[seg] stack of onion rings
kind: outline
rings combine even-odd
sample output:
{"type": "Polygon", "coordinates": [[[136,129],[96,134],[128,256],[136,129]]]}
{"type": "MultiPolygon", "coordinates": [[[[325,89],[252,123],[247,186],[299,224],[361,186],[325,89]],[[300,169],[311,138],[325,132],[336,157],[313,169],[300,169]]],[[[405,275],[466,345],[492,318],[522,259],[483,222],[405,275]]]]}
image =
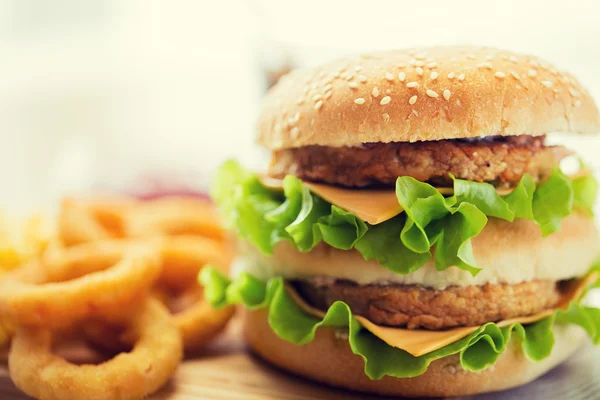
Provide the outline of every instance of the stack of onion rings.
{"type": "MultiPolygon", "coordinates": [[[[72,199],[63,201],[60,219],[60,235],[64,244],[102,241],[107,237],[137,239],[158,239],[157,244],[162,250],[162,272],[157,284],[165,304],[175,304],[181,296],[189,297],[192,292],[196,300],[184,308],[176,307],[175,318],[182,331],[186,352],[197,352],[222,330],[233,314],[234,308],[215,310],[204,303],[196,281],[199,270],[206,264],[221,266],[225,271],[232,262],[232,251],[211,204],[207,200],[192,198],[170,197],[145,202],[116,198],[77,201],[72,199]]],[[[120,329],[97,327],[92,324],[86,330],[91,342],[105,349],[118,350],[124,347],[120,340],[114,339],[107,343],[101,339],[120,329]]]]}
{"type": "Polygon", "coordinates": [[[26,393],[40,399],[139,399],[158,391],[175,371],[183,353],[197,353],[222,331],[234,313],[234,307],[216,310],[202,300],[202,288],[197,285],[196,274],[206,264],[213,264],[227,270],[232,260],[231,248],[210,203],[203,200],[175,198],[160,199],[147,202],[118,198],[85,200],[68,199],[63,202],[59,216],[57,246],[46,246],[44,253],[20,267],[0,276],[0,335],[12,336],[12,345],[8,359],[11,376],[16,385],[26,393]],[[73,364],[53,352],[53,345],[65,337],[65,333],[83,339],[96,348],[107,351],[113,358],[101,364],[81,365],[73,364]]]}
{"type": "MultiPolygon", "coordinates": [[[[180,329],[186,353],[196,353],[203,349],[213,338],[221,332],[234,313],[234,307],[228,307],[216,310],[203,300],[202,289],[194,282],[194,278],[202,267],[207,264],[217,265],[226,267],[231,259],[231,255],[212,239],[186,235],[178,237],[170,237],[154,241],[155,245],[162,250],[162,273],[153,291],[153,296],[168,307],[172,313],[176,324],[180,329]]],[[[117,353],[131,346],[131,340],[122,334],[122,326],[109,326],[92,321],[83,328],[85,335],[94,346],[112,353],[117,353]]]]}

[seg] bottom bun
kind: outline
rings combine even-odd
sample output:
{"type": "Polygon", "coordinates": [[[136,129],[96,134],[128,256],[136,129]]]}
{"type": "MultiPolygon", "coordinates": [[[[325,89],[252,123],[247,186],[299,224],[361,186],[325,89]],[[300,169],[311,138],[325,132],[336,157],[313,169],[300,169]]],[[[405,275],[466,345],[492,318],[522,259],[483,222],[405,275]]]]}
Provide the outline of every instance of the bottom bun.
{"type": "Polygon", "coordinates": [[[244,335],[249,346],[261,358],[291,373],[332,386],[360,392],[394,396],[411,397],[463,396],[504,390],[523,385],[536,379],[564,361],[576,351],[585,340],[585,332],[577,326],[555,325],[554,330],[556,343],[551,356],[540,362],[532,362],[523,355],[518,339],[512,340],[505,352],[501,354],[495,365],[477,373],[465,371],[460,365],[459,356],[455,355],[434,361],[423,375],[413,378],[395,378],[387,376],[380,380],[371,380],[364,374],[364,363],[362,358],[352,353],[345,335],[336,334],[336,329],[322,328],[318,330],[314,339],[311,343],[301,346],[295,345],[279,338],[268,325],[266,310],[244,312],[244,335]]]}

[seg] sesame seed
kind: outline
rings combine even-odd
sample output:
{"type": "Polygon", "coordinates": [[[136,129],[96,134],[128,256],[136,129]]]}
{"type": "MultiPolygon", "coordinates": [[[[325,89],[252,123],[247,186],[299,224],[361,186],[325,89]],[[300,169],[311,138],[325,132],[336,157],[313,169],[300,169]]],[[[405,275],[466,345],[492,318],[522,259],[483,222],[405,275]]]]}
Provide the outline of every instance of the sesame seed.
{"type": "Polygon", "coordinates": [[[321,70],[318,75],[319,78],[323,78],[325,75],[325,71],[321,70]]]}
{"type": "Polygon", "coordinates": [[[465,74],[461,74],[458,76],[458,80],[463,81],[465,78],[465,74]]]}
{"type": "Polygon", "coordinates": [[[310,89],[316,89],[317,87],[317,82],[313,82],[310,87],[312,88],[310,89]]]}
{"type": "Polygon", "coordinates": [[[423,53],[419,53],[415,55],[414,54],[414,58],[418,60],[421,60],[426,58],[426,53],[422,52],[423,53]]]}
{"type": "Polygon", "coordinates": [[[332,75],[334,78],[340,78],[341,75],[339,71],[334,72],[332,75]]]}
{"type": "Polygon", "coordinates": [[[399,63],[395,65],[399,68],[405,68],[406,66],[407,65],[403,63],[399,63]]]}
{"type": "Polygon", "coordinates": [[[430,78],[431,80],[435,80],[437,79],[439,74],[437,73],[439,72],[434,71],[430,74],[430,78]]]}
{"type": "Polygon", "coordinates": [[[429,62],[427,65],[428,68],[436,68],[438,65],[438,63],[436,62],[429,62]]]}
{"type": "Polygon", "coordinates": [[[420,68],[424,66],[426,64],[422,61],[416,61],[414,64],[415,66],[420,68]]]}
{"type": "Polygon", "coordinates": [[[474,54],[469,54],[466,56],[470,59],[474,60],[476,59],[476,55],[474,54]]]}
{"type": "Polygon", "coordinates": [[[365,99],[361,97],[362,98],[358,98],[354,100],[354,103],[357,104],[361,105],[365,103],[365,99]]]}
{"type": "Polygon", "coordinates": [[[581,99],[580,101],[579,99],[575,101],[574,104],[575,107],[579,107],[581,104],[581,99]]]}
{"type": "Polygon", "coordinates": [[[451,97],[451,93],[450,90],[447,89],[443,91],[443,96],[445,100],[449,101],[450,97],[451,97]]]}
{"type": "Polygon", "coordinates": [[[516,85],[517,90],[518,89],[521,89],[523,87],[520,85],[516,85]]]}
{"type": "Polygon", "coordinates": [[[422,76],[423,74],[423,69],[421,67],[417,67],[415,70],[418,75],[422,76]]]}
{"type": "Polygon", "coordinates": [[[509,56],[509,60],[514,63],[517,63],[518,61],[518,59],[514,56],[510,55],[512,56],[509,56]]]}
{"type": "Polygon", "coordinates": [[[509,71],[510,75],[515,79],[518,80],[520,80],[520,77],[513,71],[509,71]]]}
{"type": "Polygon", "coordinates": [[[579,97],[580,94],[575,89],[571,88],[569,88],[569,93],[574,97],[579,97]]]}
{"type": "Polygon", "coordinates": [[[345,79],[349,81],[353,78],[354,74],[352,73],[347,73],[346,77],[345,79]]]}
{"type": "Polygon", "coordinates": [[[495,57],[492,55],[487,55],[485,58],[486,60],[490,61],[495,57]]]}
{"type": "Polygon", "coordinates": [[[553,86],[553,82],[548,80],[543,80],[545,81],[541,81],[541,84],[548,88],[551,88],[553,86]]]}
{"type": "Polygon", "coordinates": [[[358,83],[352,81],[348,83],[348,86],[352,89],[357,89],[358,87],[358,83]]]}
{"type": "Polygon", "coordinates": [[[379,91],[377,87],[375,87],[374,89],[373,87],[372,93],[373,97],[378,97],[379,95],[379,91]]]}
{"type": "Polygon", "coordinates": [[[534,60],[530,60],[529,64],[530,62],[530,66],[531,65],[536,68],[539,67],[539,63],[538,62],[534,60]]]}
{"type": "Polygon", "coordinates": [[[501,72],[502,71],[498,71],[495,73],[495,77],[500,78],[502,79],[506,77],[505,73],[501,72]]]}
{"type": "Polygon", "coordinates": [[[359,75],[357,78],[359,81],[363,83],[367,81],[367,80],[366,76],[362,75],[359,75]]]}
{"type": "Polygon", "coordinates": [[[437,98],[438,96],[437,92],[436,92],[432,90],[428,89],[426,92],[427,96],[434,98],[437,98]]]}
{"type": "Polygon", "coordinates": [[[332,89],[332,85],[331,84],[327,84],[324,88],[323,90],[326,92],[332,89]]]}
{"type": "Polygon", "coordinates": [[[324,98],[325,99],[327,99],[331,97],[332,95],[332,91],[330,90],[326,92],[325,91],[324,98]]]}
{"type": "Polygon", "coordinates": [[[299,121],[300,117],[300,112],[296,112],[296,113],[293,118],[293,122],[296,123],[299,121]]]}
{"type": "Polygon", "coordinates": [[[477,66],[479,68],[483,68],[492,69],[493,67],[493,65],[489,62],[478,63],[477,66]]]}
{"type": "Polygon", "coordinates": [[[392,93],[391,92],[391,90],[390,89],[386,89],[385,93],[388,94],[392,93]]]}
{"type": "Polygon", "coordinates": [[[455,72],[450,72],[447,76],[448,79],[453,79],[455,76],[455,72]]]}
{"type": "Polygon", "coordinates": [[[409,82],[405,85],[409,88],[415,88],[419,86],[419,83],[414,81],[413,82],[409,82]]]}
{"type": "Polygon", "coordinates": [[[355,69],[356,72],[358,72],[362,70],[362,67],[360,66],[356,66],[355,69]]]}
{"type": "Polygon", "coordinates": [[[321,99],[322,97],[322,95],[318,93],[316,94],[312,97],[312,100],[316,102],[317,101],[321,99]]]}
{"type": "Polygon", "coordinates": [[[405,72],[400,72],[398,75],[399,80],[402,82],[404,82],[406,78],[406,76],[405,72]]]}
{"type": "Polygon", "coordinates": [[[296,100],[296,104],[299,105],[303,104],[305,100],[304,97],[300,97],[296,100]]]}
{"type": "Polygon", "coordinates": [[[297,139],[297,138],[299,134],[299,128],[297,127],[295,127],[291,129],[290,134],[292,139],[297,139]]]}
{"type": "Polygon", "coordinates": [[[412,95],[414,96],[410,97],[409,102],[410,105],[414,105],[416,102],[418,98],[417,95],[412,95]]]}
{"type": "Polygon", "coordinates": [[[389,114],[385,113],[382,115],[384,122],[388,123],[386,122],[389,122],[390,118],[389,114]]]}
{"type": "Polygon", "coordinates": [[[533,70],[535,69],[530,69],[528,72],[528,76],[531,77],[536,77],[537,75],[537,71],[533,70]]]}
{"type": "Polygon", "coordinates": [[[320,99],[315,105],[314,107],[317,111],[318,110],[322,107],[323,103],[322,99],[321,101],[320,99]]]}
{"type": "Polygon", "coordinates": [[[389,72],[386,72],[385,75],[385,79],[391,82],[394,80],[394,76],[389,72]]]}
{"type": "Polygon", "coordinates": [[[381,105],[386,105],[390,103],[391,102],[391,98],[390,96],[386,96],[382,98],[380,102],[381,105]]]}

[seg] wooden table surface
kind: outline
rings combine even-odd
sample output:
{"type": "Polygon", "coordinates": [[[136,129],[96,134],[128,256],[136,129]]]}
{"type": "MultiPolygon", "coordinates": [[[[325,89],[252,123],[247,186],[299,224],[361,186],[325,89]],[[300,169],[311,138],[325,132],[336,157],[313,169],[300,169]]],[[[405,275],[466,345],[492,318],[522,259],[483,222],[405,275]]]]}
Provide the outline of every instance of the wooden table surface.
{"type": "MultiPolygon", "coordinates": [[[[219,339],[201,356],[184,361],[180,366],[176,374],[163,390],[151,397],[151,399],[187,400],[214,399],[229,400],[233,399],[264,400],[269,399],[302,400],[374,399],[374,397],[363,396],[330,389],[277,371],[248,353],[240,337],[240,329],[238,321],[233,321],[226,333],[219,339]]],[[[24,400],[29,398],[21,393],[11,382],[5,360],[0,365],[0,400],[24,400]]]]}

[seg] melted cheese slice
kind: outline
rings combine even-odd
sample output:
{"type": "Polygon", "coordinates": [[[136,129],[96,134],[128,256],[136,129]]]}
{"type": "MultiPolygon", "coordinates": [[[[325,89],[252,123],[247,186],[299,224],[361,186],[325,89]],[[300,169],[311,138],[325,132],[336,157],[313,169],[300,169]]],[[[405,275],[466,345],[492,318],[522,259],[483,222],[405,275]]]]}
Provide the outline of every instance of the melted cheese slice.
{"type": "MultiPolygon", "coordinates": [[[[405,351],[416,357],[424,355],[456,342],[468,336],[478,330],[480,326],[463,327],[440,331],[420,330],[414,330],[376,325],[365,318],[360,316],[355,316],[361,326],[391,346],[405,351]]],[[[593,272],[584,278],[567,282],[561,289],[561,298],[556,308],[566,309],[571,302],[581,297],[586,289],[600,278],[600,272],[593,272]]],[[[515,323],[530,324],[551,316],[556,311],[551,309],[530,316],[508,319],[495,323],[501,328],[515,323]]],[[[286,289],[294,301],[304,312],[318,318],[323,318],[326,314],[321,310],[313,307],[306,303],[291,286],[287,284],[286,289]]]]}
{"type": "MultiPolygon", "coordinates": [[[[374,190],[370,189],[350,189],[321,184],[302,182],[313,193],[348,212],[352,213],[362,220],[372,225],[376,225],[386,221],[402,213],[403,209],[400,205],[393,189],[374,190]]],[[[263,185],[268,188],[276,190],[283,190],[283,180],[269,177],[263,175],[260,178],[263,185]]],[[[449,196],[453,194],[453,188],[440,187],[436,188],[442,195],[449,196]]],[[[572,179],[590,174],[591,170],[582,170],[570,176],[571,180],[572,179]]],[[[513,188],[501,188],[496,191],[502,196],[509,194],[513,188]]]]}

